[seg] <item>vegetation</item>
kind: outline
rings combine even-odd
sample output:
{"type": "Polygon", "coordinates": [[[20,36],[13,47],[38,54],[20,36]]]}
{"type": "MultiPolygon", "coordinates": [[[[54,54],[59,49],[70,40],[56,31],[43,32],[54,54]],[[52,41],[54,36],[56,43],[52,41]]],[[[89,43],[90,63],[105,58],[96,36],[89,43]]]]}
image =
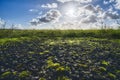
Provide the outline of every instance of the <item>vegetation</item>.
{"type": "Polygon", "coordinates": [[[30,74],[28,71],[23,71],[19,73],[19,77],[22,78],[28,77],[30,74]]]}
{"type": "Polygon", "coordinates": [[[62,30],[64,31],[56,30],[58,31],[50,30],[36,30],[38,31],[32,30],[13,30],[10,34],[9,30],[1,30],[0,33],[0,80],[119,80],[120,78],[120,69],[119,65],[120,57],[120,30],[72,30],[62,30]]]}
{"type": "Polygon", "coordinates": [[[9,29],[11,30],[7,29],[9,30],[4,29],[2,30],[0,30],[0,38],[12,38],[27,37],[88,37],[103,38],[109,38],[120,39],[120,30],[107,29],[99,30],[13,30],[9,29]]]}

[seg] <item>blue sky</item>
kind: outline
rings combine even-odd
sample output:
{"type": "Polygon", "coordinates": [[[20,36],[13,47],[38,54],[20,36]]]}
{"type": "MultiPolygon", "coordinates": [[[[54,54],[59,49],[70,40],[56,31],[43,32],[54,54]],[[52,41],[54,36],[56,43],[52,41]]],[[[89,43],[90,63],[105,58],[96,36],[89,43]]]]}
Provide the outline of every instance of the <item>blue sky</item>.
{"type": "Polygon", "coordinates": [[[100,26],[102,21],[104,24],[108,25],[108,26],[112,24],[113,25],[118,25],[114,23],[116,22],[114,21],[119,20],[120,8],[120,1],[118,0],[0,0],[0,19],[1,17],[0,25],[3,25],[5,21],[7,24],[7,26],[13,24],[18,25],[24,28],[28,29],[33,28],[37,29],[44,28],[54,28],[67,29],[71,28],[74,29],[87,28],[98,28],[95,26],[100,26]],[[86,27],[85,26],[89,24],[91,25],[86,27]],[[111,23],[111,24],[109,23],[110,21],[111,23]]]}
{"type": "Polygon", "coordinates": [[[13,23],[17,23],[18,24],[19,23],[26,24],[26,22],[32,18],[36,16],[36,15],[29,12],[29,9],[34,8],[36,8],[35,4],[36,5],[43,3],[45,3],[43,1],[45,0],[0,0],[0,8],[1,12],[0,13],[0,17],[6,20],[7,21],[9,21],[13,23]]]}

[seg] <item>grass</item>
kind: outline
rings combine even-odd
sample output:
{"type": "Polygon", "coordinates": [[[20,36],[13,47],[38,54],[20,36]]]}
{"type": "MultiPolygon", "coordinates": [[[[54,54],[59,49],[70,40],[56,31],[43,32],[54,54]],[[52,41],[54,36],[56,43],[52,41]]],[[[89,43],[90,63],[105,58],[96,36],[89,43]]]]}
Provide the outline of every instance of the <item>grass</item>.
{"type": "Polygon", "coordinates": [[[105,79],[112,80],[119,80],[120,78],[119,74],[120,72],[119,64],[120,54],[120,30],[0,30],[0,64],[1,62],[0,69],[0,79],[3,80],[21,80],[19,79],[26,80],[80,80],[107,80],[105,79]]]}
{"type": "MultiPolygon", "coordinates": [[[[104,39],[109,39],[115,42],[116,42],[120,43],[120,30],[115,30],[111,29],[105,30],[16,30],[4,29],[0,29],[0,44],[2,44],[13,41],[13,42],[22,41],[28,39],[42,38],[47,37],[50,39],[55,38],[59,38],[57,37],[64,38],[75,38],[73,39],[78,38],[93,38],[102,39],[106,38],[104,39]]],[[[53,44],[54,46],[55,42],[50,42],[52,46],[53,44]]],[[[74,43],[74,40],[73,42],[69,40],[70,43],[74,43]]]]}
{"type": "Polygon", "coordinates": [[[120,30],[115,30],[109,29],[107,30],[0,30],[0,38],[7,38],[5,37],[9,38],[13,38],[26,37],[36,37],[34,36],[39,37],[88,37],[103,38],[109,38],[120,39],[120,30]]]}

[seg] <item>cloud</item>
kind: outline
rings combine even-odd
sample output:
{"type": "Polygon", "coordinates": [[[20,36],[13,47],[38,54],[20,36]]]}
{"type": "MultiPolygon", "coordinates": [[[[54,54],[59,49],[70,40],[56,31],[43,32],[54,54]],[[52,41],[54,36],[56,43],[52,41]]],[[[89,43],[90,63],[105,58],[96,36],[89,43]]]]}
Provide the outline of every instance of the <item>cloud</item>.
{"type": "Polygon", "coordinates": [[[37,14],[41,15],[43,12],[41,11],[37,14]]]}
{"type": "Polygon", "coordinates": [[[109,9],[107,11],[105,10],[101,7],[99,5],[95,6],[91,4],[87,4],[83,5],[83,6],[78,8],[77,12],[79,13],[76,13],[80,15],[78,16],[76,21],[77,21],[81,23],[80,25],[88,24],[86,25],[91,24],[93,25],[91,26],[95,26],[97,24],[101,24],[101,21],[105,23],[103,24],[108,24],[108,25],[112,24],[112,21],[114,24],[113,20],[120,19],[120,17],[119,13],[116,12],[118,11],[114,11],[112,7],[109,7],[109,9]],[[111,23],[108,22],[111,21],[111,23]]]}
{"type": "Polygon", "coordinates": [[[42,8],[57,8],[58,6],[58,4],[56,3],[48,4],[50,3],[41,5],[42,8]]]}
{"type": "Polygon", "coordinates": [[[58,2],[62,2],[63,3],[72,1],[74,0],[57,0],[58,2]]]}
{"type": "Polygon", "coordinates": [[[120,3],[117,3],[115,6],[116,9],[120,9],[120,3]]]}
{"type": "Polygon", "coordinates": [[[111,11],[113,12],[105,12],[105,16],[108,18],[113,19],[120,19],[120,16],[117,12],[113,11],[115,12],[111,11]]]}
{"type": "Polygon", "coordinates": [[[107,5],[105,4],[109,4],[109,2],[105,0],[103,2],[103,4],[107,5]]]}
{"type": "Polygon", "coordinates": [[[116,0],[115,8],[118,9],[120,9],[120,0],[116,0]]]}
{"type": "Polygon", "coordinates": [[[88,25],[89,24],[84,24],[78,21],[75,21],[71,22],[65,22],[52,25],[54,26],[54,29],[66,30],[71,29],[84,29],[82,30],[89,29],[100,29],[100,27],[98,25],[96,28],[96,24],[91,23],[88,25]]]}
{"type": "Polygon", "coordinates": [[[96,10],[96,12],[101,13],[103,12],[103,10],[98,4],[95,8],[96,10]]]}
{"type": "Polygon", "coordinates": [[[99,17],[98,19],[99,16],[100,18],[100,14],[101,16],[103,11],[100,6],[96,5],[98,6],[95,6],[91,4],[88,4],[84,5],[84,6],[79,8],[78,11],[77,15],[78,14],[79,14],[78,18],[79,16],[79,20],[80,22],[85,24],[94,23],[98,22],[99,17]]]}
{"type": "Polygon", "coordinates": [[[103,10],[99,5],[95,6],[91,4],[88,4],[84,6],[84,9],[87,10],[91,11],[93,15],[93,13],[98,13],[103,12],[103,10]]]}
{"type": "Polygon", "coordinates": [[[67,29],[81,29],[80,23],[78,22],[72,21],[74,22],[66,22],[55,24],[53,24],[54,28],[54,29],[58,29],[62,30],[67,29]]]}
{"type": "Polygon", "coordinates": [[[95,15],[90,15],[85,18],[81,20],[81,23],[93,23],[97,22],[97,16],[95,15]]]}
{"type": "Polygon", "coordinates": [[[3,19],[0,18],[0,28],[4,27],[6,23],[3,19]]]}
{"type": "Polygon", "coordinates": [[[31,25],[38,25],[47,23],[52,22],[57,22],[61,16],[61,13],[57,10],[53,9],[49,11],[45,14],[46,15],[40,16],[36,18],[31,21],[30,20],[31,25]]]}
{"type": "MultiPolygon", "coordinates": [[[[87,27],[86,28],[90,29],[91,28],[90,26],[95,26],[99,25],[100,26],[95,28],[99,28],[100,28],[101,24],[102,21],[105,24],[110,25],[116,21],[118,19],[120,19],[120,15],[118,10],[120,5],[120,1],[118,0],[102,0],[100,5],[99,2],[101,1],[97,0],[58,0],[56,1],[61,2],[59,6],[57,3],[57,7],[53,6],[53,4],[56,5],[53,3],[51,4],[47,4],[41,5],[41,7],[46,8],[58,8],[58,10],[52,10],[48,11],[45,15],[41,16],[38,17],[33,19],[30,23],[33,25],[38,25],[39,27],[39,25],[48,23],[48,26],[51,22],[53,23],[58,21],[58,23],[52,24],[49,25],[53,25],[55,26],[56,24],[56,28],[69,29],[78,29],[83,28],[87,27]],[[83,25],[84,27],[82,27],[83,25]],[[59,20],[60,19],[62,20],[59,20]]],[[[92,27],[94,28],[96,27],[92,27]]]]}
{"type": "Polygon", "coordinates": [[[109,4],[115,2],[117,0],[103,0],[103,4],[109,4]]]}
{"type": "Polygon", "coordinates": [[[71,2],[71,1],[83,3],[89,3],[93,1],[91,0],[56,0],[63,3],[67,2],[71,2]]]}
{"type": "Polygon", "coordinates": [[[23,25],[21,24],[15,24],[14,27],[16,29],[24,29],[23,25]]]}
{"type": "Polygon", "coordinates": [[[120,9],[120,0],[103,0],[103,4],[106,4],[104,5],[109,4],[113,6],[115,7],[113,8],[120,9]]]}
{"type": "Polygon", "coordinates": [[[84,23],[93,23],[98,21],[102,19],[102,20],[111,19],[120,19],[120,17],[119,13],[116,12],[118,11],[112,11],[114,10],[110,7],[107,11],[105,11],[99,6],[94,6],[91,4],[87,4],[89,5],[85,5],[83,11],[84,9],[83,13],[84,11],[84,14],[81,21],[84,23]],[[89,11],[86,11],[87,10],[89,11]]]}
{"type": "Polygon", "coordinates": [[[29,9],[30,12],[38,12],[38,10],[36,9],[29,9]]]}
{"type": "Polygon", "coordinates": [[[84,9],[95,12],[96,11],[94,6],[91,4],[87,4],[89,5],[85,5],[84,8],[84,9]]]}

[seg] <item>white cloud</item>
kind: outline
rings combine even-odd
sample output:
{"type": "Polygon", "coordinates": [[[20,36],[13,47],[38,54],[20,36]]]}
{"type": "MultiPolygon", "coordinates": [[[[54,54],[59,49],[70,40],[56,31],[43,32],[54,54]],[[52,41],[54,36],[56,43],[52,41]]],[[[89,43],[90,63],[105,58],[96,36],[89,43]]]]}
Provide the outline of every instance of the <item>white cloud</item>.
{"type": "Polygon", "coordinates": [[[115,6],[116,9],[120,9],[120,3],[117,3],[115,6]]]}
{"type": "Polygon", "coordinates": [[[92,2],[92,0],[56,0],[63,3],[68,2],[74,1],[74,2],[87,3],[92,2]]]}
{"type": "Polygon", "coordinates": [[[120,9],[120,0],[103,0],[103,4],[111,4],[115,7],[113,8],[120,9]]]}
{"type": "Polygon", "coordinates": [[[2,19],[0,17],[0,28],[3,28],[5,26],[6,22],[2,19]]]}
{"type": "Polygon", "coordinates": [[[74,0],[56,0],[63,3],[72,1],[74,0]]]}
{"type": "Polygon", "coordinates": [[[48,4],[50,3],[41,5],[42,8],[57,8],[58,6],[58,4],[56,3],[48,4]]]}
{"type": "Polygon", "coordinates": [[[105,16],[111,19],[120,19],[120,15],[116,12],[114,11],[112,12],[105,12],[105,16]]]}
{"type": "Polygon", "coordinates": [[[24,28],[26,27],[21,24],[13,24],[9,23],[9,25],[8,23],[6,29],[26,29],[24,28]]]}
{"type": "Polygon", "coordinates": [[[109,4],[115,2],[117,0],[103,0],[103,4],[109,4]]]}
{"type": "Polygon", "coordinates": [[[84,8],[84,9],[95,12],[96,11],[94,6],[91,4],[87,4],[89,5],[85,5],[84,8]]]}
{"type": "Polygon", "coordinates": [[[102,10],[100,6],[93,6],[92,4],[89,4],[85,5],[83,7],[79,7],[78,9],[78,13],[76,13],[80,15],[78,17],[80,18],[78,20],[82,23],[87,24],[92,23],[96,23],[97,22],[99,18],[98,17],[101,13],[102,15],[102,10]]]}
{"type": "Polygon", "coordinates": [[[88,24],[84,24],[78,21],[75,21],[71,22],[65,22],[52,25],[54,26],[54,29],[66,30],[69,29],[84,29],[82,30],[87,29],[100,29],[100,27],[98,25],[96,28],[96,24],[91,23],[90,22],[88,26],[88,24]]]}
{"type": "Polygon", "coordinates": [[[95,15],[91,15],[87,16],[87,17],[82,19],[81,22],[82,23],[87,23],[85,24],[89,23],[93,23],[97,22],[97,16],[95,15]]]}
{"type": "Polygon", "coordinates": [[[16,29],[24,29],[23,25],[21,24],[15,24],[14,27],[16,29]]]}
{"type": "MultiPolygon", "coordinates": [[[[77,21],[81,23],[80,25],[86,24],[89,25],[91,24],[91,26],[95,26],[97,24],[101,24],[101,21],[104,22],[105,25],[107,21],[105,20],[109,19],[111,22],[112,23],[113,22],[114,24],[113,20],[120,19],[120,15],[115,11],[114,12],[112,7],[111,7],[106,11],[102,9],[104,8],[101,8],[101,7],[97,5],[98,6],[95,6],[91,4],[87,4],[83,6],[78,8],[77,12],[79,13],[76,13],[80,15],[76,18],[79,18],[77,21]]],[[[108,21],[109,24],[107,25],[111,25],[110,24],[108,21]]]]}
{"type": "Polygon", "coordinates": [[[61,2],[59,7],[59,5],[58,5],[55,7],[55,3],[53,7],[53,3],[51,4],[45,4],[40,6],[44,8],[58,8],[58,10],[52,10],[48,11],[45,15],[41,16],[38,17],[33,19],[30,23],[33,25],[39,25],[48,23],[49,26],[50,25],[56,25],[57,30],[58,29],[84,29],[82,28],[87,29],[85,28],[90,29],[91,27],[89,26],[93,26],[92,28],[96,28],[95,27],[95,26],[99,25],[99,27],[96,27],[100,29],[101,23],[102,21],[105,25],[106,23],[109,27],[112,23],[116,23],[114,22],[116,19],[120,19],[120,16],[118,12],[117,11],[119,5],[120,7],[120,0],[103,0],[103,1],[102,5],[99,4],[99,2],[97,6],[97,3],[93,4],[96,1],[100,2],[97,0],[56,0],[60,2],[61,2]],[[58,23],[53,24],[49,24],[50,23],[59,21],[58,23]],[[104,6],[107,6],[105,7],[101,6],[103,5],[105,4],[109,4],[104,6]],[[61,15],[61,20],[59,20],[60,18],[61,15]],[[113,5],[110,5],[111,4],[113,5]]]}
{"type": "Polygon", "coordinates": [[[95,8],[96,10],[96,12],[101,13],[103,12],[103,10],[98,4],[95,8]]]}
{"type": "Polygon", "coordinates": [[[54,26],[54,29],[58,29],[62,30],[69,29],[81,29],[80,23],[78,22],[72,21],[74,22],[65,22],[52,25],[54,26]]]}
{"type": "Polygon", "coordinates": [[[105,4],[109,4],[109,2],[105,0],[103,2],[103,4],[107,5],[105,4]]]}
{"type": "Polygon", "coordinates": [[[31,25],[38,25],[47,23],[52,22],[57,22],[61,16],[61,13],[57,10],[51,9],[53,10],[48,11],[45,15],[41,16],[40,16],[36,18],[31,21],[30,20],[31,25]]]}
{"type": "Polygon", "coordinates": [[[36,9],[29,9],[30,12],[38,12],[38,10],[36,9]]]}
{"type": "Polygon", "coordinates": [[[102,20],[109,19],[120,19],[120,17],[119,13],[115,12],[117,11],[112,11],[114,10],[110,7],[107,11],[105,11],[99,6],[94,6],[91,4],[87,4],[89,5],[85,5],[84,8],[85,9],[81,9],[85,11],[83,11],[84,13],[84,14],[81,21],[84,23],[91,23],[92,22],[93,23],[98,21],[102,19],[102,20]],[[87,10],[89,11],[86,11],[87,10]]]}
{"type": "Polygon", "coordinates": [[[120,9],[120,0],[116,0],[115,8],[118,9],[120,9]]]}
{"type": "Polygon", "coordinates": [[[109,0],[110,3],[117,1],[115,0],[109,0]]]}
{"type": "Polygon", "coordinates": [[[37,14],[41,15],[43,12],[41,11],[37,14]]]}

